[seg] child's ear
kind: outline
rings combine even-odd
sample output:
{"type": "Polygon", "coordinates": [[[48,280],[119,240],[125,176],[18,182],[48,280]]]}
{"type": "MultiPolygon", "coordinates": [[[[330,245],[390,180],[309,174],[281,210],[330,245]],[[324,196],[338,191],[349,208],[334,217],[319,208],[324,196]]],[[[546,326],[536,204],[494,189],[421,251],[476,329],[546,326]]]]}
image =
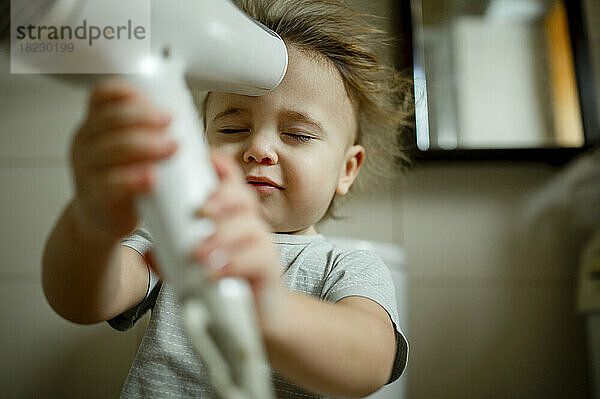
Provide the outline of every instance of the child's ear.
{"type": "Polygon", "coordinates": [[[357,176],[365,158],[365,149],[360,145],[353,145],[346,151],[344,165],[340,175],[336,189],[336,193],[340,195],[345,195],[349,190],[352,184],[357,176]]]}

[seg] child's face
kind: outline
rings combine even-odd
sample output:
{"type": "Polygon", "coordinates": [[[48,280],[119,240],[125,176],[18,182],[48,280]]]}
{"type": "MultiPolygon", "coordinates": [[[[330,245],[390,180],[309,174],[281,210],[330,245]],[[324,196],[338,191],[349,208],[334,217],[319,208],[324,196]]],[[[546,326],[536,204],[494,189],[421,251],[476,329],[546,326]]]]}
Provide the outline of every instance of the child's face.
{"type": "Polygon", "coordinates": [[[357,128],[355,113],[338,71],[322,59],[317,60],[289,45],[289,61],[288,70],[281,84],[266,96],[254,97],[224,93],[211,93],[206,106],[206,132],[208,141],[211,146],[234,157],[241,167],[249,183],[253,185],[260,199],[262,214],[270,224],[274,232],[314,233],[314,224],[320,220],[325,213],[335,193],[345,194],[355,178],[364,157],[364,150],[361,146],[353,145],[357,128]]]}

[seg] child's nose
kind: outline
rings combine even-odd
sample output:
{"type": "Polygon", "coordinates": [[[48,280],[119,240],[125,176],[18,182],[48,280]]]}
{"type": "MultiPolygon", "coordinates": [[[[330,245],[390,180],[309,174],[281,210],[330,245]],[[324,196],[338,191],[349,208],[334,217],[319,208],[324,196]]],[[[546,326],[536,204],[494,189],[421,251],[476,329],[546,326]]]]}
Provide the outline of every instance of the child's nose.
{"type": "Polygon", "coordinates": [[[249,139],[248,145],[243,155],[244,161],[248,163],[255,162],[266,165],[275,165],[278,161],[278,156],[273,144],[268,140],[263,137],[258,137],[261,135],[256,135],[249,139]]]}

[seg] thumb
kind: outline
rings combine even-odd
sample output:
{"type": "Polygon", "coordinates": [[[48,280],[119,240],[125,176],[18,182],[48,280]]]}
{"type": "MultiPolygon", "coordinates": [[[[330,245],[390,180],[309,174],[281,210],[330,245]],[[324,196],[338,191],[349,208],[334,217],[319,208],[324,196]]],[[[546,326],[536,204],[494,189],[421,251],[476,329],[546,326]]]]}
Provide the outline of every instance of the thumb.
{"type": "Polygon", "coordinates": [[[238,166],[235,162],[233,158],[226,154],[216,151],[211,151],[210,155],[213,166],[218,176],[221,181],[236,180],[242,180],[242,174],[238,166]]]}

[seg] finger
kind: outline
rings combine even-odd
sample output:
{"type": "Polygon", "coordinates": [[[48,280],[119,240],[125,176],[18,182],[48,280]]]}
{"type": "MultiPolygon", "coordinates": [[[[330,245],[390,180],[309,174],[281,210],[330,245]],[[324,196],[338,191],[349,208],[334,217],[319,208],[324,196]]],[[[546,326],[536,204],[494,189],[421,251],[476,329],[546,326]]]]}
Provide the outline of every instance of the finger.
{"type": "Polygon", "coordinates": [[[102,81],[94,87],[90,96],[88,107],[89,112],[99,108],[111,102],[120,101],[127,99],[138,98],[144,97],[140,90],[132,85],[120,80],[114,78],[110,78],[102,81]]]}
{"type": "Polygon", "coordinates": [[[253,212],[258,209],[256,193],[244,184],[233,181],[222,183],[215,192],[208,197],[201,208],[197,212],[197,217],[208,217],[216,221],[230,216],[237,213],[253,212]]]}
{"type": "Polygon", "coordinates": [[[244,250],[244,248],[250,245],[256,244],[259,240],[263,228],[256,219],[250,218],[241,215],[236,217],[226,219],[216,224],[216,228],[214,233],[196,246],[192,254],[194,260],[201,263],[210,264],[210,255],[216,250],[221,250],[228,254],[232,254],[244,250]]]}
{"type": "Polygon", "coordinates": [[[97,111],[90,115],[88,119],[82,128],[85,135],[92,136],[112,130],[116,130],[131,127],[145,127],[157,129],[163,129],[170,123],[171,117],[169,113],[148,104],[132,103],[128,103],[118,107],[112,106],[97,111]]]}
{"type": "Polygon", "coordinates": [[[234,160],[230,156],[220,152],[216,151],[211,151],[211,160],[218,176],[221,181],[234,180],[243,181],[243,176],[239,167],[234,160]]]}
{"type": "Polygon", "coordinates": [[[100,168],[139,162],[155,162],[169,157],[177,150],[177,142],[166,136],[154,134],[150,131],[138,129],[139,130],[122,131],[112,132],[99,137],[91,142],[84,151],[87,151],[86,163],[89,168],[100,168]]]}
{"type": "Polygon", "coordinates": [[[212,280],[217,280],[226,277],[236,277],[244,279],[253,287],[253,291],[256,289],[260,290],[266,285],[272,284],[278,281],[280,272],[279,270],[270,270],[271,254],[262,247],[258,246],[250,246],[244,250],[230,256],[227,262],[223,267],[216,269],[211,269],[209,276],[212,280]]]}
{"type": "Polygon", "coordinates": [[[91,173],[86,180],[88,184],[82,188],[82,194],[92,197],[98,206],[102,207],[113,204],[117,204],[130,200],[136,196],[149,192],[155,183],[155,178],[152,164],[140,164],[127,167],[117,167],[109,168],[97,173],[91,173]]]}

